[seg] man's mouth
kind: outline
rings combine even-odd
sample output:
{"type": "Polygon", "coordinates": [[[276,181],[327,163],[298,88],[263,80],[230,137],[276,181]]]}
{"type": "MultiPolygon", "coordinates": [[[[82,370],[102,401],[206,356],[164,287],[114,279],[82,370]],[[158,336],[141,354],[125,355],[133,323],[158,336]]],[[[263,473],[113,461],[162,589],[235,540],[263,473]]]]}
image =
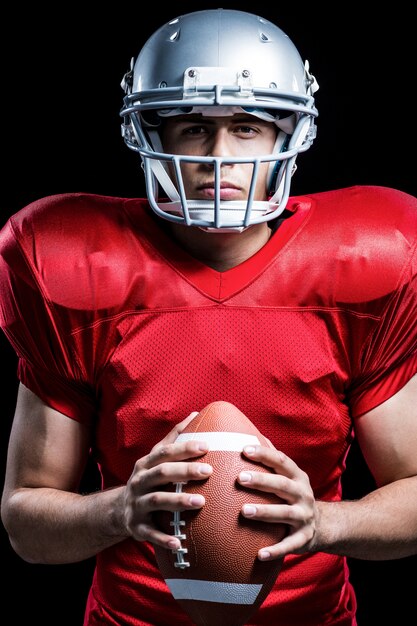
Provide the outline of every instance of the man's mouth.
{"type": "MultiPolygon", "coordinates": [[[[231,182],[227,181],[221,181],[220,186],[220,200],[234,200],[241,199],[242,195],[242,189],[235,184],[231,182]]],[[[213,182],[209,182],[198,186],[197,190],[201,198],[214,199],[215,195],[215,187],[213,182]]]]}

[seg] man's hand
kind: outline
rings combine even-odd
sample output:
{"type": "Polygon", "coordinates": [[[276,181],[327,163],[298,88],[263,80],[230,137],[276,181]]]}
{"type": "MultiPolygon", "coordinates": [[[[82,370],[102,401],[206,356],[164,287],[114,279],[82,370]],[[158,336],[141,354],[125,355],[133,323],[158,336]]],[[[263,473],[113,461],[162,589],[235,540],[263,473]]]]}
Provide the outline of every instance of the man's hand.
{"type": "Polygon", "coordinates": [[[208,477],[212,472],[212,466],[196,460],[208,451],[208,445],[203,441],[190,441],[175,443],[176,438],[194,417],[198,413],[191,413],[188,417],[174,427],[163,440],[154,446],[150,453],[136,462],[133,472],[125,488],[124,504],[125,510],[124,514],[126,526],[131,536],[138,541],[148,541],[171,550],[180,547],[180,541],[158,530],[153,523],[152,514],[156,511],[164,510],[173,512],[201,508],[205,502],[204,497],[197,494],[177,493],[160,489],[165,485],[171,483],[183,483],[208,477]]]}

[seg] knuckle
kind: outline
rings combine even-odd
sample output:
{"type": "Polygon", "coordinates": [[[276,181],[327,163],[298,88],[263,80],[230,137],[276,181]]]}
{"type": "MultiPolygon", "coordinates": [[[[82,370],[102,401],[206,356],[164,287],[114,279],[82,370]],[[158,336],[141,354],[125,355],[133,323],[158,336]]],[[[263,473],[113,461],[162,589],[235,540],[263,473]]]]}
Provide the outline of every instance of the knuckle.
{"type": "Polygon", "coordinates": [[[133,530],[132,534],[135,539],[139,541],[143,541],[147,540],[148,536],[146,532],[146,528],[141,524],[137,524],[133,529],[133,530]]]}
{"type": "Polygon", "coordinates": [[[170,474],[169,467],[165,464],[160,464],[155,467],[153,471],[154,475],[157,479],[158,481],[165,482],[170,482],[170,474]]]}
{"type": "Polygon", "coordinates": [[[261,488],[268,484],[269,479],[270,481],[270,476],[268,473],[255,471],[250,470],[248,473],[251,474],[251,479],[249,484],[250,484],[252,488],[256,487],[257,488],[261,488]]]}
{"type": "Polygon", "coordinates": [[[315,498],[313,494],[311,493],[309,493],[306,498],[306,503],[307,505],[310,510],[314,510],[315,502],[315,498]]]}
{"type": "Polygon", "coordinates": [[[171,448],[168,444],[164,444],[159,446],[159,448],[157,448],[156,452],[158,459],[162,460],[166,459],[169,455],[170,449],[171,448]]]}
{"type": "Polygon", "coordinates": [[[142,490],[143,481],[143,477],[142,473],[134,473],[131,477],[128,484],[129,488],[128,494],[131,499],[135,494],[139,494],[142,490]]]}
{"type": "Polygon", "coordinates": [[[204,452],[201,452],[197,443],[198,442],[192,441],[187,441],[185,444],[184,449],[187,455],[194,456],[199,453],[201,454],[204,452]]]}
{"type": "Polygon", "coordinates": [[[148,500],[149,508],[152,510],[157,510],[161,507],[162,499],[162,494],[158,492],[153,492],[148,495],[148,500]]]}
{"type": "Polygon", "coordinates": [[[192,479],[201,478],[201,474],[199,472],[198,466],[195,464],[189,464],[186,471],[186,478],[188,479],[192,479]]]}
{"type": "Polygon", "coordinates": [[[178,510],[186,510],[190,508],[190,494],[185,492],[184,492],[182,496],[178,502],[178,510]]]}
{"type": "Polygon", "coordinates": [[[134,468],[133,470],[134,474],[136,474],[140,472],[143,468],[144,464],[145,466],[149,455],[141,459],[136,460],[134,464],[134,468]]]}
{"type": "Polygon", "coordinates": [[[312,539],[314,539],[315,534],[314,530],[312,526],[308,526],[305,533],[306,537],[306,543],[308,543],[312,541],[312,539]]]}
{"type": "Polygon", "coordinates": [[[290,492],[292,485],[291,480],[287,477],[281,474],[277,474],[279,475],[276,475],[276,482],[279,489],[285,492],[290,492]]]}
{"type": "Polygon", "coordinates": [[[286,516],[289,521],[294,521],[298,519],[299,517],[299,513],[297,509],[296,505],[287,505],[286,510],[286,516]]]}
{"type": "Polygon", "coordinates": [[[289,459],[289,458],[282,450],[278,451],[278,455],[279,459],[282,464],[286,463],[289,459]]]}

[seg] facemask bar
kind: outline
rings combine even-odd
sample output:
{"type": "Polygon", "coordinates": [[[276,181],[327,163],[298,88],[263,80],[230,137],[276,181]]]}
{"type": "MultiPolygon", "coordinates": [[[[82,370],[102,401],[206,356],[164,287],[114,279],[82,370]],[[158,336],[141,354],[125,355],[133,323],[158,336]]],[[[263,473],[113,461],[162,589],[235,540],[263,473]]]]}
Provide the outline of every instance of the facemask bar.
{"type": "Polygon", "coordinates": [[[314,97],[310,95],[291,92],[284,92],[274,89],[254,89],[250,96],[242,98],[238,87],[226,87],[221,85],[209,86],[201,85],[198,94],[189,99],[185,98],[181,87],[167,87],[163,89],[155,89],[143,91],[139,93],[130,93],[124,97],[124,105],[119,115],[127,118],[134,113],[140,111],[168,109],[182,107],[232,106],[239,106],[243,108],[259,108],[274,109],[298,113],[306,113],[313,117],[319,115],[314,105],[314,97]]]}

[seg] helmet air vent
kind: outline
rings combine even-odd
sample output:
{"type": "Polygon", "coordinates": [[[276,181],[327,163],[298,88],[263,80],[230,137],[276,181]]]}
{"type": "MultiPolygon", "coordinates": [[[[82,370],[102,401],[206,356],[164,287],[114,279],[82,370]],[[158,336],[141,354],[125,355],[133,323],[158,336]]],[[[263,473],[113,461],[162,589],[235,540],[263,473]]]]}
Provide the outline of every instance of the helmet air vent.
{"type": "Polygon", "coordinates": [[[170,35],[169,40],[172,42],[177,41],[179,39],[180,35],[180,29],[179,29],[174,32],[174,33],[170,35]]]}

